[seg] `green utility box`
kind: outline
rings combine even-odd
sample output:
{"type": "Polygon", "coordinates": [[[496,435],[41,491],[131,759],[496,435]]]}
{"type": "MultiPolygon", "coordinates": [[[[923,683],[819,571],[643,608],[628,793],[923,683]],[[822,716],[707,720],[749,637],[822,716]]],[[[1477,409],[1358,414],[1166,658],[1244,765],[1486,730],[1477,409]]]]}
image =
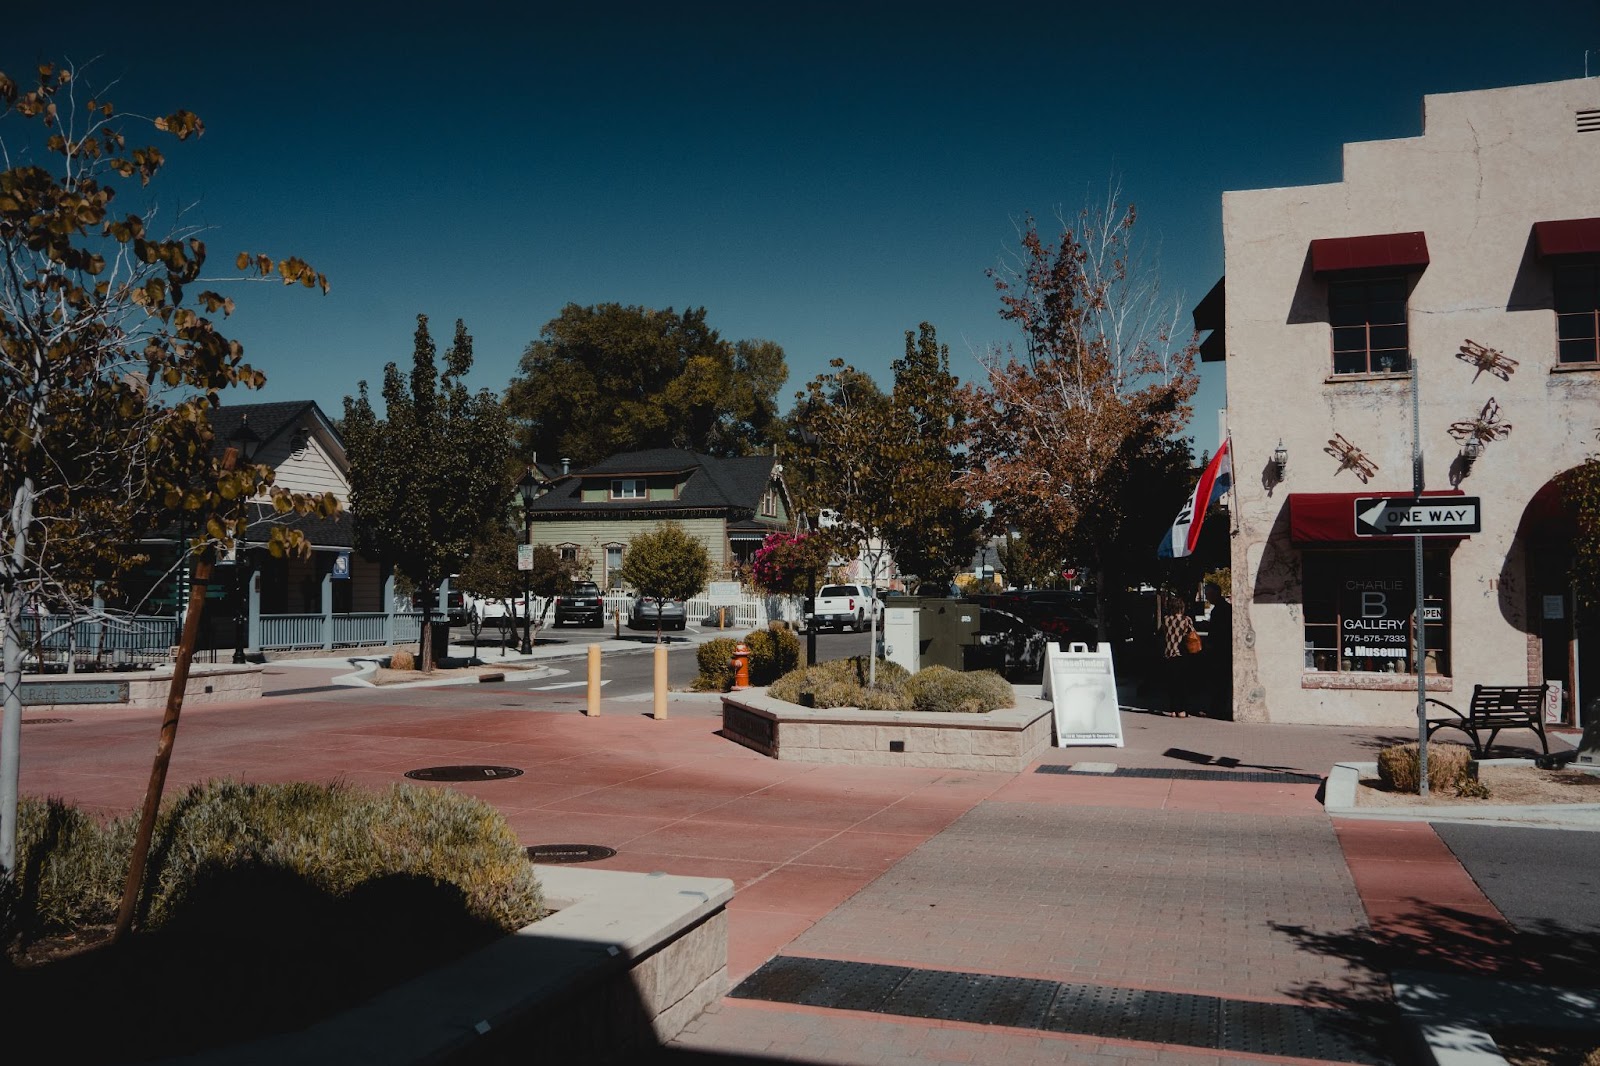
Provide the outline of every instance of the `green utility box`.
{"type": "Polygon", "coordinates": [[[966,669],[973,653],[967,649],[978,646],[980,606],[972,601],[930,597],[897,599],[894,606],[915,607],[919,610],[919,669],[939,664],[957,672],[966,669]]]}

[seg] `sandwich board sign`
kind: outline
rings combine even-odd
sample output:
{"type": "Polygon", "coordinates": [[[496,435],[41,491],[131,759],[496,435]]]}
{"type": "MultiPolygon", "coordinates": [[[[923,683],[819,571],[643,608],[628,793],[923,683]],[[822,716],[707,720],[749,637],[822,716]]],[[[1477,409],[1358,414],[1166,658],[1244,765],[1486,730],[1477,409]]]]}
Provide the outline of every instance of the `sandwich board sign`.
{"type": "Polygon", "coordinates": [[[1094,651],[1082,643],[1071,643],[1064,652],[1060,645],[1053,642],[1046,645],[1042,693],[1054,706],[1055,746],[1108,746],[1123,747],[1124,743],[1111,649],[1109,643],[1100,643],[1094,651]]]}

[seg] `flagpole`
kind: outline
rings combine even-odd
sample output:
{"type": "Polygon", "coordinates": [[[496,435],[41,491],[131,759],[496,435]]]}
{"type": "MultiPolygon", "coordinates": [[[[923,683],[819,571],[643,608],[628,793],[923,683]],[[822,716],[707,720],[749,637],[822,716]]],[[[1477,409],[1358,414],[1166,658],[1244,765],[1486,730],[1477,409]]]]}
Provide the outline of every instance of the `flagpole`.
{"type": "MultiPolygon", "coordinates": [[[[1423,535],[1419,532],[1413,536],[1414,549],[1415,613],[1414,617],[1415,649],[1415,667],[1417,679],[1417,709],[1419,761],[1419,796],[1429,796],[1426,703],[1426,649],[1423,535]]],[[[1420,500],[1424,489],[1422,459],[1420,440],[1420,393],[1418,359],[1412,355],[1412,375],[1413,437],[1412,444],[1413,496],[1420,500]]]]}

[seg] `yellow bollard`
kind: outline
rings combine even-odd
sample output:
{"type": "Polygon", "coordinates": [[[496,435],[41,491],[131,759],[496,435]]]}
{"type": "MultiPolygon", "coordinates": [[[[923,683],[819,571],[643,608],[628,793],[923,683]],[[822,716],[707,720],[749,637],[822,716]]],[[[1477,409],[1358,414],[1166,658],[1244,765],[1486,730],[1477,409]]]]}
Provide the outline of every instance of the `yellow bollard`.
{"type": "Polygon", "coordinates": [[[667,648],[665,644],[657,644],[654,653],[653,717],[657,720],[665,720],[667,716],[667,648]]]}
{"type": "Polygon", "coordinates": [[[586,716],[594,717],[600,715],[601,681],[601,648],[597,643],[589,645],[587,664],[587,702],[585,712],[586,716]]]}

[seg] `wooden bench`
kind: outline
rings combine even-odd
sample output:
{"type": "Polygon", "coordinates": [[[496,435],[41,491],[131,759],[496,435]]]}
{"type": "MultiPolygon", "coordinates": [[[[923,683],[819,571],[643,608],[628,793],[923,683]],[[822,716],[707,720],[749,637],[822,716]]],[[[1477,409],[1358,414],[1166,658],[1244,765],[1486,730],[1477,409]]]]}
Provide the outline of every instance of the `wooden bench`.
{"type": "Polygon", "coordinates": [[[1448,728],[1461,730],[1471,737],[1475,757],[1481,758],[1486,750],[1492,746],[1498,733],[1505,729],[1529,729],[1537,734],[1545,755],[1549,753],[1543,720],[1543,713],[1548,684],[1538,686],[1503,686],[1475,685],[1467,713],[1463,713],[1448,703],[1430,698],[1425,702],[1447,709],[1455,717],[1428,719],[1426,729],[1429,736],[1439,729],[1448,728]],[[1487,742],[1482,741],[1479,734],[1487,732],[1487,742]]]}

